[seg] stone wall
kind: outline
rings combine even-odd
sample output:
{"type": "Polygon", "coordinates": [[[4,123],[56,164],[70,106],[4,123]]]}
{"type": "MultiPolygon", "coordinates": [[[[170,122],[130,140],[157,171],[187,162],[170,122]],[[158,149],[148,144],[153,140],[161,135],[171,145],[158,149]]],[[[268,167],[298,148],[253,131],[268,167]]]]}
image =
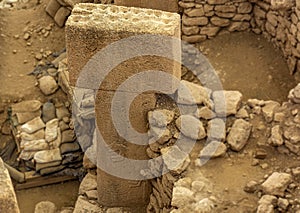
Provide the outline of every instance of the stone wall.
{"type": "Polygon", "coordinates": [[[255,21],[252,27],[255,33],[261,33],[281,49],[284,55],[287,60],[290,72],[293,75],[296,71],[299,75],[300,65],[300,31],[299,33],[300,25],[299,19],[300,17],[300,4],[296,5],[295,1],[277,1],[266,0],[262,1],[257,1],[254,7],[253,12],[253,16],[255,21]]]}
{"type": "Polygon", "coordinates": [[[249,30],[250,26],[250,22],[252,18],[251,14],[253,7],[251,3],[244,0],[239,1],[219,0],[198,1],[198,0],[191,1],[187,0],[183,0],[178,2],[182,12],[182,39],[190,43],[195,43],[203,41],[209,38],[215,37],[218,33],[223,32],[229,32],[249,30]]]}
{"type": "Polygon", "coordinates": [[[204,1],[192,0],[183,0],[179,2],[180,10],[182,14],[182,39],[190,43],[197,43],[214,37],[222,33],[251,30],[257,34],[262,34],[266,37],[277,47],[281,49],[287,61],[289,68],[291,74],[297,73],[297,77],[299,75],[300,65],[299,58],[300,60],[300,31],[299,33],[300,25],[299,19],[300,17],[300,5],[294,1],[286,0],[287,1],[255,0],[238,0],[210,0],[204,1]]]}

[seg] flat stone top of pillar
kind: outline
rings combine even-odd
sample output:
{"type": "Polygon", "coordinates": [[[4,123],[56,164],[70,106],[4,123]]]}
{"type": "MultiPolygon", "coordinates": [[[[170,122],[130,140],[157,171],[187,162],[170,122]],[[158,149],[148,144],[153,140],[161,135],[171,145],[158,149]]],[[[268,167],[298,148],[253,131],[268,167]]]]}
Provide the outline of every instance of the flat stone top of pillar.
{"type": "Polygon", "coordinates": [[[79,27],[85,29],[93,29],[102,31],[125,32],[130,32],[140,34],[147,34],[168,35],[172,36],[179,30],[180,24],[180,16],[179,14],[162,11],[143,8],[128,7],[112,5],[97,4],[85,3],[80,3],[75,6],[66,24],[67,27],[79,27]]]}

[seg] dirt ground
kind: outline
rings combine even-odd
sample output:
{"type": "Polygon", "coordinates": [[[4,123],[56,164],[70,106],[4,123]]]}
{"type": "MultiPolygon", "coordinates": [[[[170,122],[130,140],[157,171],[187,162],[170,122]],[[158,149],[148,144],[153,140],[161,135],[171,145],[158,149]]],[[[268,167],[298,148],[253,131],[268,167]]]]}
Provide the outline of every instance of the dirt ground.
{"type": "MultiPolygon", "coordinates": [[[[44,11],[47,1],[43,0],[38,2],[32,1],[25,4],[20,4],[12,9],[0,9],[0,116],[1,123],[6,119],[5,109],[9,104],[20,100],[35,99],[44,100],[46,99],[35,85],[35,76],[28,75],[34,68],[37,63],[43,63],[35,58],[39,53],[46,54],[48,50],[53,53],[61,51],[64,47],[64,30],[54,25],[52,20],[44,11]],[[25,33],[29,33],[30,38],[26,38],[25,33]],[[47,30],[49,35],[45,36],[47,30]]],[[[242,91],[244,99],[253,98],[268,100],[285,101],[289,90],[297,84],[289,74],[286,63],[280,51],[276,49],[262,37],[251,33],[236,33],[229,35],[223,35],[200,44],[199,48],[205,53],[222,80],[224,89],[242,91]]],[[[213,184],[218,195],[226,198],[219,208],[220,212],[246,212],[256,207],[257,196],[246,194],[241,188],[250,180],[259,179],[276,167],[284,169],[287,165],[291,166],[297,162],[292,159],[280,154],[272,148],[268,148],[268,156],[264,162],[269,166],[265,169],[251,166],[253,158],[252,154],[257,144],[257,140],[267,140],[262,132],[256,131],[257,137],[252,137],[245,150],[241,153],[230,153],[227,157],[210,161],[203,167],[199,168],[193,167],[189,168],[203,173],[213,184]]],[[[16,192],[22,213],[32,212],[36,203],[43,200],[49,200],[55,203],[58,208],[73,205],[77,194],[78,182],[73,182],[62,185],[55,185],[16,192]]],[[[49,56],[40,61],[51,61],[53,57],[49,56]]],[[[197,175],[197,172],[188,172],[188,175],[197,175]]],[[[199,147],[195,147],[194,158],[196,152],[199,147]]]]}

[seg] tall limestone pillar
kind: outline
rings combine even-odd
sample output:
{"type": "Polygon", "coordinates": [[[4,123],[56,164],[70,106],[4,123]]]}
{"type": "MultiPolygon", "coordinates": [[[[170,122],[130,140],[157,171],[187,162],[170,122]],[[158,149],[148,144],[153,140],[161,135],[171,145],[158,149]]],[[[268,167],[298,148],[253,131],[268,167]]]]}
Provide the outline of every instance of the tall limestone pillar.
{"type": "Polygon", "coordinates": [[[155,37],[155,35],[167,36],[180,39],[180,18],[179,14],[150,9],[96,4],[78,4],[74,8],[66,24],[66,32],[67,54],[71,85],[73,86],[96,90],[95,110],[97,127],[101,136],[97,138],[97,152],[98,166],[97,177],[99,201],[101,205],[112,207],[134,207],[142,211],[149,201],[149,196],[152,191],[148,180],[144,180],[138,175],[134,179],[134,174],[139,173],[139,167],[130,160],[143,161],[148,159],[146,152],[146,144],[140,145],[132,142],[131,138],[139,140],[139,136],[132,137],[132,132],[127,131],[129,125],[125,125],[116,127],[113,115],[118,119],[129,104],[128,114],[130,123],[136,132],[147,135],[147,112],[154,108],[156,103],[156,90],[142,91],[138,88],[147,87],[148,83],[154,82],[169,88],[169,93],[174,93],[176,89],[176,84],[165,82],[162,78],[152,79],[141,79],[136,82],[131,82],[128,86],[120,87],[123,83],[145,71],[155,72],[159,70],[180,79],[181,73],[180,63],[161,56],[166,52],[170,55],[180,58],[181,52],[180,41],[172,42],[160,37],[155,37]],[[88,70],[89,74],[81,75],[83,70],[88,70]],[[120,99],[114,100],[117,91],[120,99]],[[118,131],[121,127],[123,134],[118,131]],[[151,37],[140,37],[149,35],[151,37]]]}

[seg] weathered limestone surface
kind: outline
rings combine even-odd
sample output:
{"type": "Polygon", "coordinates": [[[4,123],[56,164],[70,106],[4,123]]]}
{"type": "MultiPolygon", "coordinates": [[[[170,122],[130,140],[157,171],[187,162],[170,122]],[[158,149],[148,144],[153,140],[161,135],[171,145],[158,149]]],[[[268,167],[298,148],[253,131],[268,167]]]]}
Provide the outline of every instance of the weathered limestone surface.
{"type": "MultiPolygon", "coordinates": [[[[132,8],[110,5],[82,4],[77,4],[74,8],[66,24],[66,36],[68,63],[70,71],[70,85],[75,86],[78,77],[83,68],[92,56],[105,47],[112,43],[131,36],[144,35],[159,35],[170,36],[176,38],[180,38],[180,16],[177,14],[154,10],[138,8],[132,8]],[[145,22],[139,17],[145,16],[145,22]]],[[[161,57],[151,56],[141,56],[119,64],[115,68],[111,70],[102,83],[100,89],[107,90],[116,90],[119,85],[125,81],[128,77],[146,70],[161,70],[174,76],[179,79],[181,71],[179,64],[161,57]]],[[[169,55],[180,56],[180,43],[164,43],[164,41],[159,41],[150,48],[148,47],[147,51],[154,51],[157,49],[166,50],[169,55]]],[[[94,83],[95,76],[99,75],[99,67],[103,68],[107,68],[108,64],[98,63],[92,63],[90,74],[93,78],[83,79],[80,86],[86,87],[94,83]]],[[[126,53],[124,48],[119,52],[111,52],[110,54],[115,55],[106,62],[111,64],[125,55],[130,55],[131,51],[126,53]]],[[[145,46],[145,44],[135,43],[135,47],[130,46],[126,48],[140,48],[145,46]]],[[[176,88],[174,85],[174,92],[176,88]]]]}
{"type": "Polygon", "coordinates": [[[178,12],[178,0],[167,0],[163,1],[159,0],[154,0],[150,1],[146,0],[115,0],[115,4],[117,5],[124,6],[133,7],[137,7],[153,9],[166,11],[171,12],[178,12]]]}
{"type": "Polygon", "coordinates": [[[7,169],[6,169],[4,164],[1,158],[0,159],[0,186],[1,190],[0,197],[0,212],[6,212],[15,213],[20,213],[16,197],[13,186],[11,181],[10,176],[7,169]]]}
{"type": "MultiPolygon", "coordinates": [[[[97,145],[99,155],[105,155],[111,159],[107,164],[111,168],[122,168],[123,160],[120,160],[120,156],[131,159],[148,159],[146,152],[146,146],[136,145],[127,140],[118,133],[112,119],[113,114],[121,115],[126,109],[126,104],[130,105],[129,110],[129,120],[134,129],[141,133],[147,133],[147,112],[155,108],[156,98],[154,91],[140,94],[144,84],[136,83],[133,88],[126,87],[121,90],[122,99],[115,103],[120,107],[116,112],[111,112],[113,99],[120,85],[133,75],[149,70],[159,70],[172,75],[178,79],[181,75],[181,69],[179,63],[175,63],[171,60],[156,56],[139,56],[117,64],[109,70],[109,74],[104,78],[99,70],[100,66],[107,68],[115,61],[124,56],[130,56],[131,52],[146,49],[155,54],[158,50],[162,50],[180,59],[181,50],[179,41],[172,43],[160,38],[147,47],[145,43],[136,43],[131,46],[119,46],[116,51],[107,53],[111,57],[105,60],[95,59],[89,65],[90,73],[76,83],[80,73],[89,60],[99,51],[111,46],[110,44],[132,36],[149,35],[160,35],[180,38],[180,18],[178,14],[155,10],[110,5],[78,4],[74,8],[66,24],[66,36],[68,63],[70,74],[70,84],[79,88],[96,90],[95,110],[96,114],[96,123],[105,143],[112,150],[107,152],[97,145]],[[103,78],[100,88],[95,79],[99,76],[103,78]],[[132,102],[128,97],[138,95],[132,102]]],[[[98,169],[97,178],[99,203],[104,206],[138,207],[144,208],[149,202],[150,188],[149,181],[143,181],[127,180],[120,177],[114,177],[105,169],[98,169]]],[[[175,84],[161,80],[161,85],[167,85],[171,88],[170,93],[175,92],[176,88],[175,84]]],[[[127,125],[121,125],[123,130],[127,131],[127,125]]],[[[103,158],[98,158],[98,164],[103,162],[103,158]]],[[[132,136],[129,131],[126,136],[132,136]]],[[[134,164],[130,168],[134,169],[134,164]]]]}

